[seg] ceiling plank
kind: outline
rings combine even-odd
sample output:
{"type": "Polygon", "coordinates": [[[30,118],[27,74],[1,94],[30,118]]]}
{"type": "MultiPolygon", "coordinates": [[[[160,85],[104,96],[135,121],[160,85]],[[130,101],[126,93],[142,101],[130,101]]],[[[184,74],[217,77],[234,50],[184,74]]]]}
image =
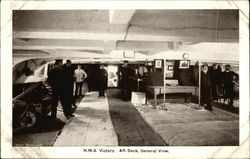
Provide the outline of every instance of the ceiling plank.
{"type": "Polygon", "coordinates": [[[25,42],[23,41],[19,42],[18,40],[14,40],[13,50],[42,50],[46,49],[47,50],[57,50],[55,49],[64,50],[96,50],[103,51],[103,53],[109,53],[113,50],[125,50],[146,51],[159,51],[168,50],[168,43],[170,42],[165,42],[157,41],[155,42],[147,41],[101,41],[103,42],[98,41],[76,40],[62,40],[42,39],[29,39],[29,40],[25,42]],[[69,41],[71,41],[75,42],[73,46],[71,42],[69,41]]]}
{"type": "Polygon", "coordinates": [[[78,39],[85,40],[112,40],[123,39],[125,34],[126,33],[107,33],[89,32],[79,32],[61,31],[53,31],[46,30],[42,31],[14,31],[13,33],[13,37],[16,38],[25,38],[44,39],[78,39]]]}
{"type": "Polygon", "coordinates": [[[21,46],[13,46],[13,49],[16,50],[45,50],[43,49],[49,50],[53,50],[57,49],[64,50],[95,50],[102,51],[104,50],[103,47],[93,47],[89,46],[89,47],[84,46],[86,47],[76,46],[40,46],[38,45],[34,46],[30,46],[25,45],[21,46]]]}
{"type": "Polygon", "coordinates": [[[155,42],[149,41],[117,41],[117,46],[115,47],[119,50],[127,50],[144,51],[159,51],[168,50],[168,42],[163,42],[159,41],[155,42]]]}
{"type": "MultiPolygon", "coordinates": [[[[238,42],[237,31],[232,30],[228,30],[218,31],[220,32],[216,35],[214,30],[194,29],[187,29],[175,31],[171,30],[163,30],[165,31],[152,29],[136,28],[131,28],[128,32],[127,37],[126,35],[126,40],[143,41],[176,41],[191,42],[195,41],[206,42],[238,42]],[[220,34],[221,31],[223,34],[220,34]]],[[[72,39],[83,40],[104,40],[109,41],[124,40],[125,33],[91,32],[84,32],[78,31],[80,32],[58,31],[52,31],[46,30],[42,31],[40,30],[38,31],[13,31],[13,37],[15,38],[48,39],[69,39],[74,40],[72,39]]]]}
{"type": "Polygon", "coordinates": [[[80,47],[78,46],[86,47],[90,46],[95,47],[99,47],[104,45],[104,41],[99,40],[101,41],[95,40],[96,41],[86,40],[81,40],[63,39],[18,39],[14,38],[13,40],[13,44],[19,46],[25,46],[23,45],[30,46],[37,46],[35,45],[44,46],[75,46],[80,47]]]}

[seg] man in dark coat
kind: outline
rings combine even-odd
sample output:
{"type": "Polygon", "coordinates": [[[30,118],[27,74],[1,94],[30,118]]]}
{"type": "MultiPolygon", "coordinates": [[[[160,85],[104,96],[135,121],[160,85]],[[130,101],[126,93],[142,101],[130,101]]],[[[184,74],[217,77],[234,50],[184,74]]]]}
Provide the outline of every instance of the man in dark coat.
{"type": "Polygon", "coordinates": [[[52,89],[52,103],[51,116],[52,118],[56,118],[57,114],[57,108],[59,99],[62,105],[65,117],[69,118],[69,115],[66,109],[65,110],[66,100],[65,82],[65,76],[64,71],[62,67],[62,60],[56,60],[54,67],[49,73],[48,76],[48,83],[51,85],[52,89]]]}
{"type": "Polygon", "coordinates": [[[70,117],[72,117],[75,115],[72,115],[72,105],[76,107],[75,102],[75,100],[73,96],[74,80],[74,70],[71,65],[71,61],[69,60],[67,60],[65,65],[64,66],[65,79],[65,83],[66,95],[67,93],[66,98],[66,103],[67,101],[66,107],[67,115],[68,113],[70,117]]]}
{"type": "Polygon", "coordinates": [[[129,72],[128,65],[128,61],[124,61],[124,63],[120,70],[120,85],[122,93],[122,97],[124,100],[128,100],[129,98],[129,72]]]}
{"type": "Polygon", "coordinates": [[[218,87],[220,79],[220,73],[217,68],[218,66],[215,64],[214,63],[210,71],[211,83],[212,95],[212,99],[214,100],[218,100],[218,87]]]}
{"type": "Polygon", "coordinates": [[[201,79],[201,104],[204,105],[205,105],[205,109],[210,110],[208,111],[212,111],[211,100],[211,94],[210,96],[211,88],[210,90],[211,86],[211,82],[210,77],[208,71],[208,64],[207,66],[206,64],[202,66],[201,79]]]}
{"type": "Polygon", "coordinates": [[[195,86],[198,86],[199,84],[199,63],[198,60],[195,64],[194,68],[193,69],[193,81],[195,86]]]}
{"type": "Polygon", "coordinates": [[[101,65],[100,68],[99,73],[99,77],[98,79],[99,83],[98,81],[99,87],[98,86],[99,93],[99,97],[104,96],[105,96],[105,93],[104,93],[107,87],[107,80],[108,74],[105,68],[104,69],[104,65],[101,65]]]}
{"type": "Polygon", "coordinates": [[[234,87],[233,78],[236,77],[237,77],[238,79],[239,75],[232,71],[230,71],[230,67],[232,66],[229,65],[225,65],[225,70],[222,74],[223,84],[224,84],[225,94],[224,99],[226,99],[224,100],[229,99],[229,105],[231,106],[233,105],[234,91],[234,87]]]}

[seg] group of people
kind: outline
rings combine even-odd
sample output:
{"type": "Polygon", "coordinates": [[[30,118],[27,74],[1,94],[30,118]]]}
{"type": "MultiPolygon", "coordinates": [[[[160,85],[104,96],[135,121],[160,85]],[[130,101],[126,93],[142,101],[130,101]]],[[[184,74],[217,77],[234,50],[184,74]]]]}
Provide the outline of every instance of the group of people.
{"type": "Polygon", "coordinates": [[[66,64],[63,65],[63,61],[61,60],[56,60],[54,65],[53,66],[48,75],[48,83],[51,85],[52,89],[52,101],[51,116],[56,119],[57,113],[57,108],[59,100],[62,106],[65,117],[68,119],[71,117],[74,117],[73,112],[73,107],[76,107],[75,100],[78,96],[82,96],[82,86],[84,81],[87,77],[86,73],[83,69],[82,70],[80,64],[76,70],[73,69],[71,65],[71,61],[69,60],[66,61],[66,64]],[[74,89],[74,82],[76,87],[75,92],[75,98],[73,94],[74,89]]]}
{"type": "Polygon", "coordinates": [[[207,110],[212,111],[211,100],[217,100],[218,102],[218,98],[220,95],[219,93],[223,92],[223,96],[224,100],[228,100],[228,103],[231,107],[233,104],[234,97],[235,95],[234,90],[234,86],[235,86],[234,82],[236,78],[240,78],[238,74],[230,70],[231,66],[227,64],[226,66],[225,64],[225,70],[226,71],[222,72],[221,67],[214,63],[210,70],[208,66],[209,65],[205,64],[202,66],[201,79],[201,105],[203,105],[207,110]]]}
{"type": "MultiPolygon", "coordinates": [[[[73,116],[74,118],[73,109],[77,107],[75,102],[78,97],[84,97],[84,95],[82,91],[83,84],[85,80],[88,76],[84,69],[81,68],[81,65],[78,65],[76,70],[71,66],[72,62],[69,60],[66,61],[66,64],[63,65],[63,61],[61,60],[56,60],[53,66],[48,75],[48,84],[50,84],[52,88],[52,103],[51,116],[56,119],[57,113],[57,108],[59,100],[62,106],[65,117],[68,119],[73,116]],[[75,84],[75,93],[74,90],[74,82],[75,84]]],[[[99,97],[105,96],[105,91],[107,87],[107,78],[108,74],[106,70],[103,65],[100,66],[98,82],[99,97]]]]}
{"type": "MultiPolygon", "coordinates": [[[[74,116],[72,110],[76,106],[75,102],[77,97],[83,97],[82,90],[83,82],[88,76],[84,69],[81,68],[81,65],[78,65],[75,71],[71,65],[71,61],[67,60],[65,65],[63,65],[62,60],[56,60],[53,69],[49,72],[48,77],[48,82],[52,88],[52,111],[51,116],[56,118],[57,111],[58,101],[60,101],[62,106],[65,117],[69,118],[74,116]],[[74,89],[74,82],[75,84],[75,96],[73,95],[74,89]]],[[[201,81],[200,85],[201,89],[201,103],[207,110],[212,111],[211,100],[217,100],[220,95],[221,91],[223,94],[224,100],[228,100],[228,104],[232,106],[235,94],[234,89],[235,84],[234,81],[239,78],[238,74],[230,70],[230,65],[225,65],[225,70],[223,73],[220,65],[214,64],[210,69],[207,64],[202,65],[201,77],[201,81]]],[[[128,101],[130,93],[128,88],[129,82],[129,74],[128,63],[129,62],[125,61],[119,72],[120,81],[121,93],[123,99],[128,101]]],[[[105,91],[107,88],[108,74],[102,63],[98,72],[96,72],[98,75],[97,85],[98,84],[99,97],[105,96],[105,91]]]]}

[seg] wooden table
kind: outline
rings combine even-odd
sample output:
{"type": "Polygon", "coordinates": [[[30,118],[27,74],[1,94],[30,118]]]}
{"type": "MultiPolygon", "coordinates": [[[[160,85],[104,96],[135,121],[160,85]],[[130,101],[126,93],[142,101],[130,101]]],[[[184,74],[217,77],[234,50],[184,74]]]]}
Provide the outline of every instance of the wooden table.
{"type": "MultiPolygon", "coordinates": [[[[165,89],[165,93],[185,93],[189,95],[191,97],[192,94],[196,94],[198,91],[198,87],[194,86],[166,86],[165,89]]],[[[164,94],[164,87],[162,86],[147,86],[146,90],[148,94],[149,93],[154,94],[154,106],[158,105],[157,104],[157,95],[164,94]]],[[[186,97],[185,100],[186,102],[186,97]]]]}

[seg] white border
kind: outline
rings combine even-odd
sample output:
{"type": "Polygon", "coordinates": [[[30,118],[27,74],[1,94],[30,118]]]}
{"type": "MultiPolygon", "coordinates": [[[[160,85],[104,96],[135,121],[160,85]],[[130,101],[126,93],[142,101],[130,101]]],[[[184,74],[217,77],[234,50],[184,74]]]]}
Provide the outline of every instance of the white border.
{"type": "MultiPolygon", "coordinates": [[[[19,157],[32,158],[127,158],[131,157],[136,158],[249,158],[249,27],[249,20],[244,15],[249,16],[249,6],[248,1],[215,1],[211,0],[207,1],[129,1],[63,1],[17,1],[5,0],[1,2],[1,120],[1,157],[6,158],[15,158],[19,157]],[[69,10],[74,9],[237,9],[241,8],[240,15],[240,89],[240,146],[229,146],[225,147],[221,146],[193,147],[165,147],[170,152],[157,154],[151,153],[146,154],[140,153],[114,153],[83,153],[83,147],[26,147],[12,147],[11,111],[12,111],[12,58],[12,10],[17,9],[37,9],[44,10],[65,9],[69,10]]],[[[118,149],[123,147],[109,147],[109,148],[118,149]]],[[[141,149],[141,147],[133,147],[136,148],[141,149]]]]}

